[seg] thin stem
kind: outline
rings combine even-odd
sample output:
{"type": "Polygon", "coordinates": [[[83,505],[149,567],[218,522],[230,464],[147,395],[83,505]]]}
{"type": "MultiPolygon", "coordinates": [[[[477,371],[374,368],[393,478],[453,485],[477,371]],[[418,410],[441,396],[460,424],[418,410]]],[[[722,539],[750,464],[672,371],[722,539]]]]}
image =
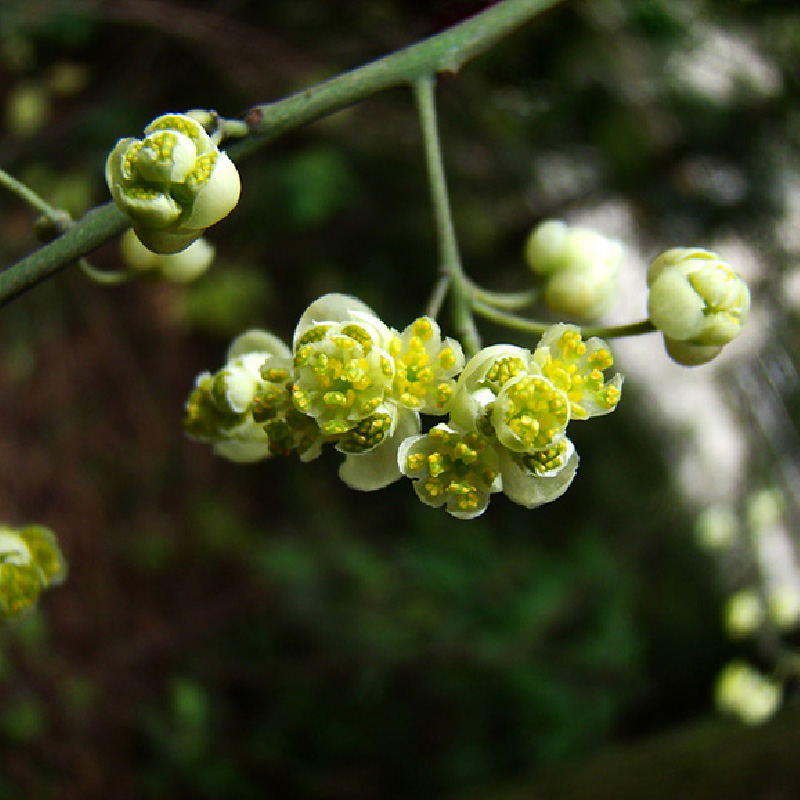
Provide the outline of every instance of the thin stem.
{"type": "Polygon", "coordinates": [[[413,87],[419,115],[439,250],[439,266],[441,274],[449,277],[449,287],[452,294],[454,325],[466,353],[471,356],[480,349],[479,336],[473,320],[470,305],[470,291],[462,268],[448,194],[436,119],[435,96],[435,76],[429,75],[420,78],[414,82],[413,87]]]}
{"type": "Polygon", "coordinates": [[[589,326],[581,328],[581,332],[584,337],[589,338],[595,336],[603,338],[624,338],[658,332],[658,330],[648,318],[637,322],[614,326],[597,326],[593,327],[589,326]]]}
{"type": "Polygon", "coordinates": [[[113,202],[91,210],[66,233],[0,273],[0,307],[20,294],[91,252],[105,242],[127,229],[130,225],[130,221],[113,202]]]}
{"type": "Polygon", "coordinates": [[[533,304],[539,299],[540,293],[539,289],[532,289],[515,292],[498,292],[486,289],[476,284],[467,277],[467,281],[473,298],[498,309],[511,310],[517,310],[533,304]]]}
{"type": "Polygon", "coordinates": [[[58,216],[58,211],[27,186],[0,168],[0,185],[12,192],[39,213],[49,218],[54,219],[58,216]]]}
{"type": "Polygon", "coordinates": [[[115,286],[124,284],[129,282],[135,277],[134,273],[127,271],[108,271],[97,268],[91,265],[86,258],[82,258],[77,261],[77,266],[85,276],[95,283],[105,286],[115,286]]]}
{"type": "MultiPolygon", "coordinates": [[[[501,326],[527,333],[541,336],[552,324],[524,318],[504,312],[478,300],[474,300],[472,306],[475,313],[501,326]]],[[[650,320],[646,319],[635,323],[613,326],[578,326],[583,337],[588,338],[595,336],[606,338],[620,338],[651,333],[657,331],[650,320]]]]}
{"type": "Polygon", "coordinates": [[[440,275],[429,300],[425,310],[425,315],[434,319],[437,318],[445,298],[450,287],[451,277],[448,273],[440,275]]]}

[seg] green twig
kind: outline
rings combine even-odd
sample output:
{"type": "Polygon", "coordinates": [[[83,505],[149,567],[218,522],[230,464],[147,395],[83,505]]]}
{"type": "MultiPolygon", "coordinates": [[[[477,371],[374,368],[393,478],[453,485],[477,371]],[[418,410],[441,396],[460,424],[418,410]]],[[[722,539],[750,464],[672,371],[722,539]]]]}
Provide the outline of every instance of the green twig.
{"type": "Polygon", "coordinates": [[[108,240],[121,233],[130,226],[130,221],[112,202],[92,209],[66,233],[0,273],[0,306],[5,304],[26,290],[49,277],[94,250],[108,240]]]}
{"type": "Polygon", "coordinates": [[[421,78],[444,72],[455,73],[467,62],[489,49],[498,41],[546,9],[556,4],[561,0],[503,0],[447,30],[386,56],[276,102],[253,106],[247,116],[254,134],[233,146],[227,151],[236,159],[289,131],[356,103],[385,89],[411,84],[421,78]]]}

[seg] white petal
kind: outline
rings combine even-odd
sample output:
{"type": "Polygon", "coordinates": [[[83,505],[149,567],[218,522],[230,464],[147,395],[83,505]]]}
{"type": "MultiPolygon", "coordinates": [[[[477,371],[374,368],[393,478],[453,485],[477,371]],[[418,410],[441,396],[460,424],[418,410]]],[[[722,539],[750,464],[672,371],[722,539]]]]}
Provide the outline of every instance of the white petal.
{"type": "Polygon", "coordinates": [[[242,355],[255,352],[267,354],[271,356],[283,358],[291,358],[292,354],[287,345],[277,337],[268,331],[257,329],[251,329],[239,335],[231,344],[227,353],[226,362],[242,355]]]}
{"type": "Polygon", "coordinates": [[[237,204],[241,190],[241,184],[237,169],[226,153],[220,152],[213,170],[207,182],[199,189],[188,217],[181,220],[180,232],[197,229],[202,230],[218,222],[230,213],[237,204]]]}
{"type": "Polygon", "coordinates": [[[406,468],[407,460],[410,451],[418,443],[427,439],[427,434],[421,434],[408,437],[401,443],[397,451],[397,466],[401,473],[409,477],[419,477],[409,473],[406,468]]]}
{"type": "Polygon", "coordinates": [[[579,460],[577,452],[573,452],[564,467],[554,475],[548,477],[535,475],[522,468],[511,456],[511,452],[502,450],[500,456],[503,491],[512,501],[530,509],[534,508],[558,498],[567,490],[575,475],[579,460]]]}
{"type": "Polygon", "coordinates": [[[229,440],[220,442],[214,444],[214,450],[215,454],[237,463],[250,463],[267,458],[271,456],[269,441],[262,442],[248,441],[229,440]]]}
{"type": "Polygon", "coordinates": [[[137,227],[141,226],[160,231],[176,222],[182,213],[181,209],[173,198],[166,194],[162,193],[145,196],[138,196],[135,191],[131,192],[125,187],[121,187],[114,194],[114,198],[122,211],[135,221],[137,227]]]}
{"type": "Polygon", "coordinates": [[[296,327],[293,338],[293,347],[297,340],[308,328],[320,323],[329,322],[336,323],[351,320],[353,312],[360,312],[376,319],[375,313],[368,306],[358,299],[349,295],[337,293],[329,293],[312,302],[302,315],[296,327]]]}
{"type": "Polygon", "coordinates": [[[4,527],[0,527],[0,569],[4,563],[15,566],[23,566],[31,563],[31,553],[21,536],[12,530],[4,527]]]}
{"type": "Polygon", "coordinates": [[[456,504],[457,498],[448,495],[447,508],[447,512],[452,516],[458,519],[467,520],[473,519],[483,514],[488,505],[491,493],[487,492],[479,492],[480,503],[475,509],[467,512],[459,509],[456,504]]]}
{"type": "Polygon", "coordinates": [[[375,449],[360,455],[348,454],[339,471],[340,478],[351,488],[363,491],[370,491],[383,488],[401,477],[401,471],[399,467],[399,451],[409,439],[417,440],[420,426],[419,415],[402,407],[398,413],[394,433],[375,449]]]}

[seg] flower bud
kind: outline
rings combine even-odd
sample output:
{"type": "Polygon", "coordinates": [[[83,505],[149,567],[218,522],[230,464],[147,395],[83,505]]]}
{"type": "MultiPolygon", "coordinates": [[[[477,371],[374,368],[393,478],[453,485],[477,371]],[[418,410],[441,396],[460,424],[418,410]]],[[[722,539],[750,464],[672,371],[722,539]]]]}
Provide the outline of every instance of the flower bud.
{"type": "Polygon", "coordinates": [[[675,248],[662,253],[649,266],[647,280],[650,288],[649,313],[653,325],[663,333],[669,355],[680,364],[691,365],[705,363],[717,355],[722,347],[738,335],[747,317],[750,306],[750,296],[748,286],[737,273],[715,253],[697,248],[675,248]]]}
{"type": "Polygon", "coordinates": [[[742,589],[729,597],[725,605],[723,614],[725,630],[733,638],[737,639],[746,637],[756,632],[765,620],[765,609],[759,596],[753,589],[742,589]]]}
{"type": "Polygon", "coordinates": [[[120,140],[109,155],[106,164],[106,180],[115,203],[128,215],[139,238],[150,250],[162,254],[179,252],[202,235],[203,230],[226,216],[237,203],[240,191],[239,174],[227,154],[221,151],[200,123],[188,116],[180,114],[167,114],[156,119],[145,128],[143,140],[129,138],[120,140]]]}
{"type": "Polygon", "coordinates": [[[569,227],[561,220],[546,220],[533,230],[526,243],[525,257],[531,269],[545,278],[544,299],[548,306],[558,312],[586,319],[598,318],[610,307],[616,294],[617,283],[623,252],[622,244],[590,229],[579,227],[569,227]]]}
{"type": "Polygon", "coordinates": [[[129,229],[120,238],[120,248],[123,259],[131,272],[164,279],[179,283],[187,283],[196,279],[206,272],[213,262],[215,255],[215,247],[202,237],[197,239],[184,249],[176,253],[164,255],[153,252],[144,245],[133,230],[129,229]]]}
{"type": "Polygon", "coordinates": [[[755,725],[765,722],[775,713],[781,700],[781,687],[742,661],[734,661],[726,666],[719,675],[715,689],[715,700],[719,710],[737,716],[746,724],[755,725]]]}

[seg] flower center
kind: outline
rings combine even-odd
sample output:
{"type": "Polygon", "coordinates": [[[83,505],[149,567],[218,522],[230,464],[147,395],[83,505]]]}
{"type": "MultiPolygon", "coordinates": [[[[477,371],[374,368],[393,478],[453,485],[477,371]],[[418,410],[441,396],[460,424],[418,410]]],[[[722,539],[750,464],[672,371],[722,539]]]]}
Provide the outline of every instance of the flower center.
{"type": "Polygon", "coordinates": [[[507,384],[501,392],[495,405],[494,422],[498,437],[510,449],[520,452],[549,448],[561,437],[570,417],[570,405],[566,395],[545,378],[527,375],[507,384]]]}

